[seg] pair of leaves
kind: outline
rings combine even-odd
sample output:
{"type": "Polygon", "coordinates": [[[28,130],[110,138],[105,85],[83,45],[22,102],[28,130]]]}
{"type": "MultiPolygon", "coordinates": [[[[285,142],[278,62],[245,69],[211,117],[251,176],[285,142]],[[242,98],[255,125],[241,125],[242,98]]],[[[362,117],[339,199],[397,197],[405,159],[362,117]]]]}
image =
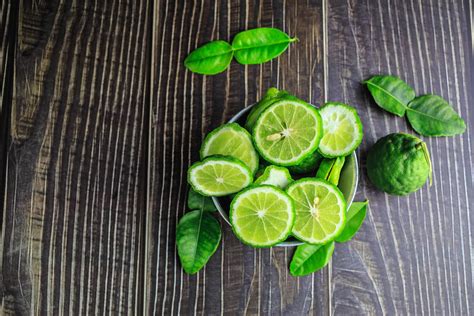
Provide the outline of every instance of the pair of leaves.
{"type": "Polygon", "coordinates": [[[323,159],[320,165],[316,174],[316,178],[324,179],[337,186],[339,182],[340,174],[344,165],[345,161],[345,157],[338,157],[331,159],[327,158],[323,159]]]}
{"type": "MultiPolygon", "coordinates": [[[[318,245],[304,244],[297,247],[290,264],[290,273],[294,276],[304,276],[315,272],[327,265],[333,253],[335,245],[334,241],[329,243],[324,245],[318,245]]],[[[347,213],[347,218],[345,226],[342,232],[335,240],[337,242],[341,243],[349,241],[357,232],[361,226],[366,216],[368,201],[363,202],[353,202],[350,207],[347,213]]]]}
{"type": "Polygon", "coordinates": [[[209,213],[217,210],[211,199],[201,195],[190,188],[188,196],[188,207],[194,210],[184,215],[180,220],[177,227],[176,239],[178,254],[182,265],[185,272],[191,274],[197,273],[208,261],[218,248],[221,238],[221,228],[219,222],[209,213]]]}
{"type": "Polygon", "coordinates": [[[229,65],[233,57],[241,64],[260,64],[268,61],[278,56],[285,51],[290,43],[296,41],[296,38],[292,38],[285,33],[278,29],[272,28],[257,28],[238,33],[234,38],[232,45],[224,41],[220,40],[210,42],[198,48],[189,54],[184,62],[185,66],[193,72],[208,75],[213,75],[225,71],[229,65]]]}
{"type": "Polygon", "coordinates": [[[433,95],[424,95],[415,97],[415,92],[411,87],[398,77],[392,76],[388,76],[377,75],[364,82],[367,86],[375,101],[378,105],[387,111],[402,117],[406,114],[409,122],[415,131],[424,136],[450,136],[463,133],[466,128],[465,122],[454,110],[448,102],[439,96],[433,95]]]}

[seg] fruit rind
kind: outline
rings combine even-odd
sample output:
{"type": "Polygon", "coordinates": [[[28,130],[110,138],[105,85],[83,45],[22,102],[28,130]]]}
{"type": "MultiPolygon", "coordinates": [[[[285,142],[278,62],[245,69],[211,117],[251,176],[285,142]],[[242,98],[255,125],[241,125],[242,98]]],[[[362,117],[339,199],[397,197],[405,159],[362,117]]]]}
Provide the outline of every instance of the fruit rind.
{"type": "Polygon", "coordinates": [[[255,248],[266,248],[274,246],[281,242],[286,240],[291,234],[293,225],[294,225],[296,217],[294,201],[286,192],[274,186],[268,185],[251,185],[238,193],[233,199],[230,206],[229,217],[231,224],[232,229],[235,235],[242,243],[255,248]],[[271,243],[266,245],[256,244],[248,241],[241,237],[234,224],[234,210],[236,204],[242,196],[250,191],[256,189],[268,189],[276,191],[280,196],[286,198],[290,206],[290,210],[291,218],[288,226],[287,232],[278,239],[271,243]]]}
{"type": "MultiPolygon", "coordinates": [[[[252,157],[253,162],[251,166],[247,165],[254,175],[257,170],[259,166],[259,157],[254,147],[254,146],[251,134],[244,128],[237,123],[233,122],[234,123],[228,123],[221,126],[213,130],[207,134],[202,143],[200,150],[200,158],[203,159],[209,156],[212,156],[207,153],[213,139],[218,136],[219,133],[226,129],[230,129],[245,136],[252,147],[252,151],[249,153],[252,157]]],[[[245,162],[238,157],[227,154],[223,154],[219,153],[218,155],[229,156],[240,160],[245,163],[245,162]]]]}
{"type": "Polygon", "coordinates": [[[262,175],[256,179],[254,183],[256,184],[267,185],[272,185],[284,190],[293,180],[288,169],[287,168],[273,165],[271,165],[266,167],[262,175]],[[269,180],[272,181],[270,178],[274,172],[277,172],[281,174],[285,177],[286,181],[286,183],[270,183],[269,180]]]}
{"type": "Polygon", "coordinates": [[[320,141],[323,136],[323,124],[321,116],[317,108],[307,103],[302,101],[292,100],[279,100],[264,110],[260,116],[255,124],[252,134],[254,142],[255,148],[260,155],[267,161],[273,164],[286,167],[298,165],[300,163],[310,155],[319,147],[320,141]],[[278,106],[282,104],[287,104],[291,104],[304,107],[311,113],[317,122],[316,126],[317,130],[316,135],[312,141],[312,145],[307,148],[303,152],[298,158],[284,161],[279,159],[275,159],[271,157],[262,149],[262,145],[257,134],[258,132],[258,128],[262,123],[268,113],[269,113],[278,106]]]}
{"type": "Polygon", "coordinates": [[[288,168],[291,173],[299,174],[303,174],[312,172],[316,170],[324,157],[317,150],[310,155],[309,155],[302,161],[297,165],[293,166],[289,166],[288,168]]]}
{"type": "MultiPolygon", "coordinates": [[[[310,178],[302,178],[302,179],[295,181],[289,185],[286,191],[290,197],[292,197],[291,192],[296,187],[305,183],[308,183],[322,185],[329,189],[337,196],[339,201],[342,205],[341,204],[339,215],[342,219],[339,223],[339,227],[331,234],[325,238],[320,240],[317,240],[303,236],[298,232],[294,230],[295,226],[293,226],[292,235],[299,240],[307,243],[316,245],[329,243],[337,238],[344,228],[346,219],[346,215],[347,203],[341,191],[334,185],[327,181],[322,179],[310,178]]],[[[295,201],[295,210],[296,218],[298,215],[295,201]]],[[[296,219],[295,222],[296,225],[296,219]]]]}
{"type": "Polygon", "coordinates": [[[192,179],[193,175],[192,174],[195,169],[207,163],[212,162],[222,162],[232,164],[236,166],[246,174],[248,178],[246,183],[247,183],[246,187],[253,181],[253,177],[252,173],[248,167],[244,163],[237,159],[229,156],[216,155],[205,158],[204,160],[195,163],[189,167],[187,175],[187,179],[193,190],[204,196],[214,196],[218,197],[220,196],[224,196],[237,192],[233,192],[218,194],[210,194],[204,191],[199,188],[194,184],[192,179]]]}
{"type": "Polygon", "coordinates": [[[329,158],[333,158],[341,156],[346,156],[351,154],[359,146],[362,141],[363,135],[363,127],[360,118],[357,113],[356,109],[346,104],[338,102],[329,102],[320,108],[320,113],[322,118],[323,124],[323,131],[324,129],[324,116],[329,109],[332,108],[337,107],[347,112],[345,113],[350,113],[353,117],[348,117],[351,121],[352,125],[356,127],[358,132],[355,138],[353,138],[351,145],[346,148],[342,151],[337,152],[329,148],[323,144],[324,138],[326,134],[325,130],[318,149],[318,150],[324,157],[329,158]]]}
{"type": "Polygon", "coordinates": [[[426,155],[427,149],[422,140],[412,135],[403,133],[393,133],[379,139],[370,149],[367,156],[367,173],[370,180],[376,187],[385,192],[396,195],[407,195],[420,189],[426,182],[429,177],[431,170],[431,164],[426,155]]]}

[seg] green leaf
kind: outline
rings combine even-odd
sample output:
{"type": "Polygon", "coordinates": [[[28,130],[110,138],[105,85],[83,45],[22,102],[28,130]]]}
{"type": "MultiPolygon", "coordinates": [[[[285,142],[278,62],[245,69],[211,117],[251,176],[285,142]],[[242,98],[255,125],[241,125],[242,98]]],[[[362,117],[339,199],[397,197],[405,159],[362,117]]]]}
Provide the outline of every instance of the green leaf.
{"type": "Polygon", "coordinates": [[[415,92],[411,87],[398,77],[389,75],[377,75],[364,82],[367,86],[376,103],[381,107],[387,111],[397,115],[403,117],[407,108],[408,103],[415,98],[415,92]]]}
{"type": "Polygon", "coordinates": [[[409,103],[407,111],[408,120],[415,131],[424,136],[450,136],[463,133],[466,128],[465,122],[463,120],[455,111],[448,102],[441,97],[436,95],[424,95],[416,98],[409,103]]]}
{"type": "Polygon", "coordinates": [[[232,45],[235,57],[238,62],[242,64],[260,64],[269,61],[278,56],[285,51],[290,43],[295,41],[298,39],[289,37],[287,34],[278,29],[272,28],[257,28],[238,33],[234,38],[232,45]]]}
{"type": "Polygon", "coordinates": [[[207,263],[210,258],[216,251],[221,239],[221,230],[219,222],[208,212],[199,210],[195,210],[184,215],[179,222],[177,228],[176,239],[178,254],[182,265],[185,272],[191,274],[195,274],[207,263]]]}
{"type": "Polygon", "coordinates": [[[290,274],[294,276],[302,276],[310,274],[315,272],[327,265],[333,253],[334,249],[334,241],[324,245],[317,245],[305,244],[298,246],[294,254],[290,264],[290,274]]]}
{"type": "Polygon", "coordinates": [[[324,179],[337,186],[339,182],[340,174],[344,165],[345,161],[345,157],[331,158],[333,159],[324,158],[321,163],[316,174],[316,178],[324,179]]]}
{"type": "Polygon", "coordinates": [[[353,202],[350,207],[346,215],[346,223],[342,233],[334,240],[341,243],[346,242],[352,239],[352,238],[357,232],[361,226],[366,216],[368,201],[363,202],[353,202]]]}
{"type": "Polygon", "coordinates": [[[195,191],[191,188],[189,189],[187,205],[190,210],[194,210],[194,209],[213,212],[217,210],[216,205],[215,207],[214,203],[210,197],[207,197],[200,194],[195,191]]]}
{"type": "Polygon", "coordinates": [[[213,75],[222,72],[228,68],[233,56],[233,50],[230,44],[221,40],[210,42],[198,48],[189,54],[184,61],[184,65],[193,72],[208,75],[213,75]]]}

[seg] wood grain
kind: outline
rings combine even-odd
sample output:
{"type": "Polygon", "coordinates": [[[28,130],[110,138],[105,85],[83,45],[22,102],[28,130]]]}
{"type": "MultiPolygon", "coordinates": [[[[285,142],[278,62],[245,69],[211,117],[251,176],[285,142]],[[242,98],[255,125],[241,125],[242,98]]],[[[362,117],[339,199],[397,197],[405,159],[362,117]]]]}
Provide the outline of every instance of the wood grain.
{"type": "Polygon", "coordinates": [[[152,66],[153,116],[151,135],[151,203],[147,219],[148,226],[147,310],[149,314],[290,314],[300,315],[310,312],[326,315],[328,296],[326,271],[301,279],[291,278],[288,271],[288,258],[292,251],[280,248],[256,250],[241,244],[222,220],[221,222],[224,232],[222,245],[206,267],[195,276],[185,275],[180,267],[175,248],[175,228],[178,220],[186,210],[186,170],[191,163],[199,159],[198,152],[202,138],[206,133],[226,121],[242,108],[256,102],[269,87],[274,86],[291,91],[303,98],[318,104],[323,101],[322,1],[297,2],[263,1],[201,2],[193,3],[181,1],[160,1],[155,8],[152,66]],[[190,51],[208,41],[218,39],[230,40],[238,31],[259,26],[274,26],[299,37],[300,43],[291,46],[287,52],[279,58],[265,65],[245,67],[234,62],[228,71],[219,75],[205,77],[188,72],[183,66],[183,60],[190,51]]]}
{"type": "Polygon", "coordinates": [[[472,217],[470,213],[474,204],[472,180],[472,145],[473,133],[471,129],[461,136],[442,138],[422,138],[427,142],[433,162],[434,178],[432,187],[427,186],[408,197],[392,197],[378,191],[369,183],[364,170],[366,152],[377,139],[387,134],[398,131],[414,133],[405,120],[386,113],[378,108],[360,82],[374,74],[396,74],[413,86],[418,94],[435,93],[447,99],[470,126],[474,126],[473,115],[468,105],[474,101],[471,93],[473,84],[467,63],[470,57],[465,1],[447,1],[398,2],[392,1],[348,1],[345,5],[329,6],[329,83],[329,98],[356,106],[364,124],[365,137],[358,154],[362,169],[358,199],[370,198],[370,213],[355,241],[337,247],[333,258],[332,291],[334,313],[339,314],[468,315],[472,309],[472,269],[470,259],[472,255],[472,217]]]}
{"type": "Polygon", "coordinates": [[[139,314],[141,308],[140,293],[142,258],[141,241],[145,203],[145,151],[146,141],[148,81],[150,3],[146,1],[24,1],[20,3],[14,64],[14,84],[7,170],[7,181],[4,225],[2,231],[4,287],[0,314],[139,314]]]}
{"type": "MultiPolygon", "coordinates": [[[[14,3],[10,1],[2,2],[0,16],[0,40],[1,44],[0,55],[0,78],[2,78],[2,83],[0,86],[0,205],[2,209],[2,217],[0,223],[0,237],[3,242],[4,225],[6,213],[3,209],[5,193],[5,175],[6,171],[7,149],[9,129],[10,106],[12,98],[13,84],[13,49],[16,36],[15,32],[16,28],[16,9],[14,3]]],[[[3,273],[0,273],[0,295],[2,299],[0,311],[4,312],[8,310],[12,310],[13,300],[9,300],[5,295],[5,285],[3,273]]],[[[0,271],[3,271],[4,262],[3,261],[4,245],[2,241],[0,244],[0,255],[2,259],[0,262],[0,271]]]]}
{"type": "Polygon", "coordinates": [[[152,64],[153,118],[150,138],[151,160],[157,162],[151,169],[151,204],[148,211],[147,306],[149,313],[176,314],[349,314],[438,314],[465,315],[469,313],[472,295],[471,236],[472,220],[469,213],[473,202],[468,192],[472,192],[472,132],[452,138],[427,139],[434,160],[435,184],[407,198],[390,197],[374,189],[365,176],[365,154],[376,139],[391,132],[402,131],[413,132],[403,119],[392,117],[375,106],[360,82],[374,73],[391,73],[399,75],[415,87],[419,94],[433,92],[446,97],[471,126],[473,121],[467,105],[473,98],[468,92],[472,82],[468,72],[470,62],[468,40],[467,2],[452,1],[411,3],[381,0],[377,1],[343,1],[287,2],[271,1],[199,2],[195,4],[162,0],[155,9],[152,64]],[[316,104],[329,100],[348,102],[357,108],[365,125],[366,137],[359,151],[361,179],[358,199],[371,199],[371,212],[356,239],[348,244],[337,245],[333,260],[328,268],[310,277],[295,279],[287,274],[291,249],[254,250],[240,244],[225,224],[223,244],[204,270],[194,276],[183,275],[176,255],[174,233],[177,220],[186,210],[186,169],[197,158],[200,143],[205,134],[260,97],[265,89],[274,85],[285,89],[316,104]],[[258,26],[275,26],[301,39],[280,58],[266,65],[245,67],[233,63],[228,71],[217,76],[205,77],[188,73],[181,63],[188,52],[207,41],[218,39],[230,40],[237,31],[258,26]]]}
{"type": "Polygon", "coordinates": [[[288,0],[183,1],[160,0],[8,1],[1,2],[0,41],[1,108],[0,147],[7,160],[4,168],[0,155],[0,181],[5,184],[1,237],[0,314],[88,314],[323,315],[470,315],[473,307],[472,216],[474,197],[472,152],[474,112],[469,106],[474,100],[471,11],[472,3],[466,0],[418,1],[370,0],[288,0]],[[198,158],[198,150],[205,134],[229,119],[242,108],[256,102],[271,85],[286,90],[319,106],[327,100],[347,102],[357,108],[364,124],[365,138],[358,152],[361,176],[356,200],[370,199],[370,209],[367,219],[353,241],[337,245],[333,259],[326,269],[308,277],[292,278],[287,268],[294,249],[253,249],[239,243],[223,220],[223,242],[207,266],[194,277],[183,273],[175,250],[175,228],[178,220],[186,211],[186,169],[198,158]],[[461,136],[445,138],[425,138],[433,157],[434,184],[406,198],[391,197],[376,190],[365,176],[365,153],[378,138],[395,131],[414,132],[404,119],[390,115],[377,107],[360,81],[376,73],[397,74],[413,86],[418,94],[435,93],[445,97],[465,120],[469,129],[461,136]],[[238,31],[261,26],[274,26],[300,38],[281,57],[263,65],[243,66],[233,62],[229,70],[214,77],[191,74],[183,66],[184,57],[193,49],[212,39],[230,40],[238,31]]]}

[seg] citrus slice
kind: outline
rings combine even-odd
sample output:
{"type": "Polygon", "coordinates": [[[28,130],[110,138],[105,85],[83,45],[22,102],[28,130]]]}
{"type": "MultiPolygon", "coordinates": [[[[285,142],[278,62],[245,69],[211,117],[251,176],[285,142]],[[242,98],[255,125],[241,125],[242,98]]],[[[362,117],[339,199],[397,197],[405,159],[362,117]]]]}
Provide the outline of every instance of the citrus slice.
{"type": "Polygon", "coordinates": [[[262,184],[272,185],[277,187],[281,189],[285,189],[293,180],[287,168],[271,165],[266,167],[262,175],[255,180],[255,184],[262,184]]]}
{"type": "Polygon", "coordinates": [[[321,117],[317,109],[310,105],[302,101],[294,100],[281,100],[274,103],[262,112],[255,125],[253,131],[254,140],[256,148],[263,158],[273,164],[284,166],[290,166],[297,165],[309,155],[313,153],[318,146],[322,135],[322,122],[321,117]]]}
{"type": "Polygon", "coordinates": [[[213,156],[205,159],[201,162],[194,163],[188,170],[188,181],[195,191],[206,196],[223,196],[238,192],[249,185],[252,181],[252,174],[248,167],[240,161],[231,157],[217,156],[213,156]]]}
{"type": "Polygon", "coordinates": [[[236,195],[231,204],[230,211],[230,219],[234,233],[244,243],[254,247],[270,247],[286,239],[290,235],[295,218],[294,208],[292,199],[283,191],[273,186],[264,185],[248,188],[236,195]]]}
{"type": "Polygon", "coordinates": [[[237,123],[228,123],[210,132],[205,138],[201,147],[200,153],[201,159],[213,155],[218,155],[231,156],[240,160],[253,172],[254,174],[258,167],[258,155],[253,146],[250,134],[237,123]]]}
{"type": "Polygon", "coordinates": [[[291,95],[285,90],[279,90],[273,87],[268,89],[266,93],[263,97],[258,103],[253,106],[249,114],[248,114],[245,126],[246,129],[251,132],[257,120],[262,112],[271,105],[276,102],[280,100],[298,100],[297,98],[291,95]]]}
{"type": "Polygon", "coordinates": [[[334,102],[330,102],[321,107],[320,112],[323,123],[324,133],[319,148],[320,153],[327,158],[331,158],[341,156],[346,156],[353,152],[361,143],[363,135],[362,125],[359,117],[355,109],[342,103],[334,102]]]}
{"type": "Polygon", "coordinates": [[[346,202],[340,190],[335,186],[324,180],[309,178],[303,178],[289,185],[287,192],[295,202],[295,206],[296,218],[292,233],[295,237],[305,242],[312,244],[324,244],[333,240],[337,237],[344,228],[345,220],[346,202]]]}

